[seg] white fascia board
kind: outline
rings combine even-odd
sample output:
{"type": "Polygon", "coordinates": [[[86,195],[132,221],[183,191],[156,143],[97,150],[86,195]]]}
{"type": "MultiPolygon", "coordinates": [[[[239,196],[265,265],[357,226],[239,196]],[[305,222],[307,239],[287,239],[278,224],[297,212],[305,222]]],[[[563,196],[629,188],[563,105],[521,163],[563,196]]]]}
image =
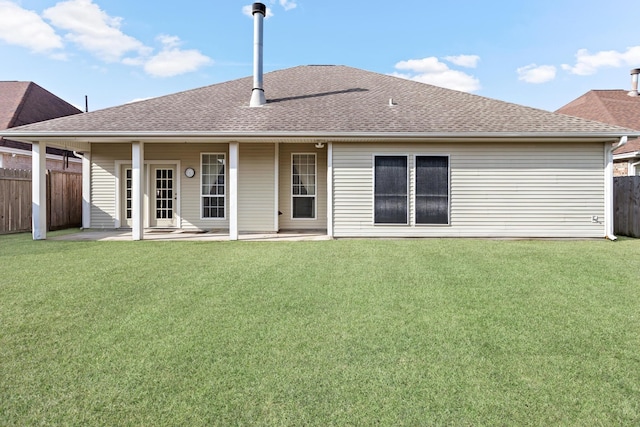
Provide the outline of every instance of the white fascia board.
{"type": "Polygon", "coordinates": [[[76,151],[81,152],[90,151],[90,143],[86,140],[75,138],[63,138],[57,137],[53,138],[50,136],[42,134],[31,135],[31,136],[8,134],[2,134],[0,131],[0,137],[3,137],[8,140],[31,144],[41,141],[46,142],[48,147],[63,149],[70,151],[76,151]]]}
{"type": "Polygon", "coordinates": [[[634,151],[636,152],[631,152],[619,154],[614,154],[613,157],[614,160],[629,160],[640,157],[640,151],[634,151]]]}
{"type": "Polygon", "coordinates": [[[88,149],[88,143],[145,141],[146,142],[197,142],[208,141],[261,142],[297,142],[301,141],[344,142],[365,142],[382,140],[407,141],[434,141],[467,142],[494,140],[519,140],[542,141],[551,139],[576,142],[588,140],[606,142],[617,141],[623,136],[640,137],[640,132],[633,134],[624,134],[617,132],[521,132],[486,132],[482,133],[464,132],[443,133],[439,132],[401,132],[391,133],[366,132],[362,133],[352,132],[191,132],[25,132],[15,131],[11,133],[0,133],[0,135],[13,140],[25,142],[45,141],[49,144],[65,148],[71,147],[79,151],[88,149]]]}
{"type": "MultiPolygon", "coordinates": [[[[30,157],[32,156],[32,150],[25,150],[7,147],[0,147],[0,153],[12,154],[30,157]]],[[[60,160],[60,161],[65,160],[61,155],[51,154],[47,153],[47,159],[60,160]]],[[[80,163],[81,159],[74,157],[70,157],[67,159],[71,162],[80,163]]]]}

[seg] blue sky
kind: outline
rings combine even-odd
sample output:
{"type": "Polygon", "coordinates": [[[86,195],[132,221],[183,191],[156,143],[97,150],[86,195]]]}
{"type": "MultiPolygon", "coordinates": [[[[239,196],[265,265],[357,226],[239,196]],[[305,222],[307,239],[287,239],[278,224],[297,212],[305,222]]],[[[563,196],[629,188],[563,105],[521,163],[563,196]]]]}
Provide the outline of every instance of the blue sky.
{"type": "MultiPolygon", "coordinates": [[[[373,0],[265,0],[269,15],[264,24],[264,72],[306,64],[338,64],[409,78],[493,98],[553,111],[591,89],[630,89],[629,69],[640,67],[640,38],[637,33],[640,2],[627,0],[528,0],[387,1],[373,0]]],[[[252,74],[253,24],[246,12],[252,1],[232,0],[156,0],[152,2],[123,0],[0,0],[0,80],[32,81],[84,110],[84,96],[88,95],[90,111],[248,76],[252,74]]]]}

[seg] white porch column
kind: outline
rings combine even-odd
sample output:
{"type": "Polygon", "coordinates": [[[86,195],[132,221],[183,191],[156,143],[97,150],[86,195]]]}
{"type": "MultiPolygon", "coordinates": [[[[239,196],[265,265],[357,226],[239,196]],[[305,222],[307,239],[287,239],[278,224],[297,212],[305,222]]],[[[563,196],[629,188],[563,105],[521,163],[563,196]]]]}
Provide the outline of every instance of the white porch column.
{"type": "Polygon", "coordinates": [[[279,233],[279,157],[279,143],[275,142],[274,145],[275,149],[274,158],[274,206],[275,210],[274,215],[274,231],[279,233]]]}
{"type": "Polygon", "coordinates": [[[82,226],[85,230],[91,227],[91,166],[90,153],[85,153],[81,156],[82,160],[82,226]]]}
{"type": "Polygon", "coordinates": [[[144,230],[143,225],[143,212],[144,190],[143,182],[144,160],[144,143],[135,140],[132,144],[132,240],[143,240],[143,234],[144,230]]]}
{"type": "Polygon", "coordinates": [[[327,235],[330,237],[334,237],[333,222],[333,147],[330,141],[327,145],[327,211],[327,235]]]}
{"type": "Polygon", "coordinates": [[[239,142],[230,142],[229,145],[229,240],[238,240],[238,174],[239,152],[239,142]]]}
{"type": "Polygon", "coordinates": [[[46,144],[42,142],[34,142],[32,145],[32,232],[33,240],[42,240],[46,239],[47,229],[47,206],[46,183],[46,144]]]}

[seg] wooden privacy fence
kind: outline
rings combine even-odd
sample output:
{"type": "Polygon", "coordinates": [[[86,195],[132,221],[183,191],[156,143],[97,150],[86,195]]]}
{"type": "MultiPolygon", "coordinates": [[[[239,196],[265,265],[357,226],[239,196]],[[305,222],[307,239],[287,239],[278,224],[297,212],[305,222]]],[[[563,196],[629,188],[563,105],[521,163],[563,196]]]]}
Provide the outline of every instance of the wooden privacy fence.
{"type": "Polygon", "coordinates": [[[47,216],[48,214],[47,226],[49,230],[55,230],[82,226],[82,174],[78,173],[55,171],[48,171],[47,176],[47,216]]]}
{"type": "MultiPolygon", "coordinates": [[[[32,202],[31,171],[4,169],[0,169],[0,234],[31,231],[32,202]]],[[[47,230],[55,230],[81,226],[82,220],[82,175],[78,173],[47,171],[47,230]]]]}
{"type": "Polygon", "coordinates": [[[640,236],[640,176],[629,176],[625,177],[614,177],[614,234],[639,238],[640,236]]]}
{"type": "Polygon", "coordinates": [[[27,231],[31,230],[31,212],[32,208],[31,203],[31,172],[22,170],[0,169],[0,234],[27,231]]]}

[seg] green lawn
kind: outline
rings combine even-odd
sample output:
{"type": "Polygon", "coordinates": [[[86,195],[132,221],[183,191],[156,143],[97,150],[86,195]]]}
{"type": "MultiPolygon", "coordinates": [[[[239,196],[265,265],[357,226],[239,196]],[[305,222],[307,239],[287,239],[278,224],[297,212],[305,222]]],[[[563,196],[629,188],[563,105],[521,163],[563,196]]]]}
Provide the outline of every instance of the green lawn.
{"type": "Polygon", "coordinates": [[[501,241],[456,239],[395,240],[344,240],[317,242],[95,242],[31,241],[29,235],[0,236],[0,425],[167,425],[364,426],[437,425],[486,426],[509,425],[640,425],[640,240],[600,241],[501,241]]]}

